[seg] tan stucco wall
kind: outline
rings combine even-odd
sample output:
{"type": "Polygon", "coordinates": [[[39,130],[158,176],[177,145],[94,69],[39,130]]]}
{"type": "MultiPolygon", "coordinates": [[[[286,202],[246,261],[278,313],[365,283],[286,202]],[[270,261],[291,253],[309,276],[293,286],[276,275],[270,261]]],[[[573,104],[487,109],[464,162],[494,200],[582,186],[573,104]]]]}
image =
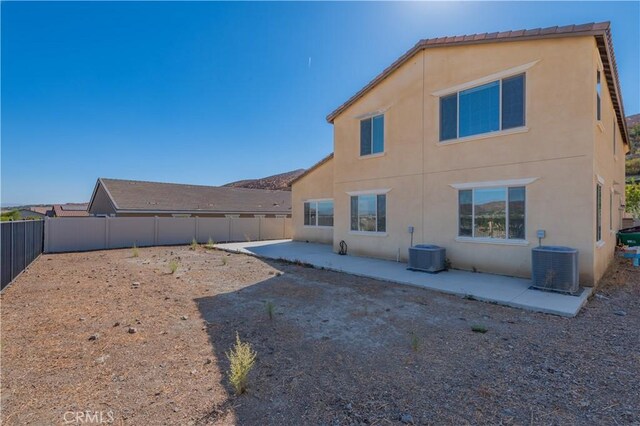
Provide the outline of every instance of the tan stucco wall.
{"type": "MultiPolygon", "coordinates": [[[[622,226],[622,210],[620,206],[624,204],[625,160],[625,148],[617,122],[608,88],[603,75],[602,86],[602,111],[600,125],[596,118],[596,104],[595,91],[593,95],[592,126],[594,130],[595,140],[593,147],[593,156],[592,197],[594,207],[596,203],[595,187],[599,177],[603,179],[602,190],[602,240],[605,244],[596,244],[594,251],[594,276],[596,280],[600,279],[606,270],[614,256],[616,240],[616,233],[622,226]],[[613,194],[613,204],[611,205],[610,194],[613,194]],[[615,156],[614,153],[614,135],[615,137],[615,156]],[[610,205],[612,208],[610,216],[610,205]]],[[[596,67],[602,67],[595,41],[592,47],[592,86],[596,86],[596,67]]],[[[592,212],[594,241],[596,214],[595,208],[592,212]]]]}
{"type": "MultiPolygon", "coordinates": [[[[292,184],[292,198],[293,240],[326,243],[331,243],[333,240],[333,228],[327,227],[314,227],[304,226],[304,202],[309,200],[326,199],[333,199],[333,159],[329,159],[328,161],[322,164],[297,181],[292,184]]],[[[335,210],[334,212],[334,221],[335,219],[335,210]]]]}
{"type": "MultiPolygon", "coordinates": [[[[533,41],[498,43],[428,49],[415,56],[334,120],[334,250],[341,239],[347,242],[351,253],[405,261],[411,238],[406,227],[415,226],[414,243],[435,243],[445,246],[454,267],[530,277],[531,247],[537,246],[536,230],[543,229],[548,234],[542,244],[570,246],[579,249],[581,282],[587,286],[600,277],[611,256],[615,239],[608,231],[608,183],[603,192],[603,235],[607,233],[605,256],[595,253],[595,171],[602,169],[606,182],[612,182],[615,174],[622,183],[624,171],[621,138],[617,163],[611,159],[612,141],[606,133],[613,123],[613,110],[603,81],[603,117],[605,132],[599,134],[595,122],[595,42],[592,37],[571,37],[533,41]],[[539,61],[526,71],[526,131],[445,144],[439,142],[439,98],[431,93],[535,61],[539,61]],[[536,178],[526,189],[526,246],[457,241],[457,191],[450,184],[536,178]],[[387,235],[359,235],[349,231],[349,191],[387,189],[387,235]],[[385,154],[362,159],[359,155],[359,122],[361,117],[377,111],[385,112],[385,154]],[[602,153],[597,146],[607,146],[602,153]]],[[[300,199],[321,197],[314,190],[316,177],[310,174],[305,181],[304,197],[293,192],[294,224],[303,219],[296,214],[300,199]]]]}

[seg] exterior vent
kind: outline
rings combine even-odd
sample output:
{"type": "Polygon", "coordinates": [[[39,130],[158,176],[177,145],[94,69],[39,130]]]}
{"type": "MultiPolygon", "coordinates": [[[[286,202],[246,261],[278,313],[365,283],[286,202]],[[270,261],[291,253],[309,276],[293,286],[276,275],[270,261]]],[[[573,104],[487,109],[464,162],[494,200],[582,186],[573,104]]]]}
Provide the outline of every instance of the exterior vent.
{"type": "Polygon", "coordinates": [[[417,245],[409,248],[409,258],[408,269],[433,273],[441,271],[445,269],[446,249],[435,245],[417,245]]]}
{"type": "Polygon", "coordinates": [[[573,294],[579,293],[578,254],[578,250],[569,247],[551,246],[540,246],[532,249],[532,273],[533,287],[538,289],[573,294]]]}

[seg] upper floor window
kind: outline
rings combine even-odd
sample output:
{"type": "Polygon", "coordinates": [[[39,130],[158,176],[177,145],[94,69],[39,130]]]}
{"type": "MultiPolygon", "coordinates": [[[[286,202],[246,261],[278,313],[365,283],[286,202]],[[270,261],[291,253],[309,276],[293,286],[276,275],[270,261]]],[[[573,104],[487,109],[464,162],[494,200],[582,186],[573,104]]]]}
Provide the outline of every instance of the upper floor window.
{"type": "Polygon", "coordinates": [[[351,224],[350,228],[352,231],[373,232],[386,232],[386,194],[367,194],[361,195],[351,196],[351,224]]]}
{"type": "Polygon", "coordinates": [[[361,120],[360,125],[360,155],[363,156],[384,152],[384,115],[378,115],[361,120]]]}
{"type": "Polygon", "coordinates": [[[596,241],[598,242],[602,241],[602,186],[599,182],[596,186],[596,241]]]}
{"type": "Polygon", "coordinates": [[[599,122],[601,119],[601,74],[600,70],[597,70],[596,75],[597,76],[596,81],[596,90],[597,94],[596,105],[596,117],[599,122]]]}
{"type": "Polygon", "coordinates": [[[612,130],[613,137],[612,135],[613,143],[613,151],[614,157],[617,153],[616,146],[616,119],[614,116],[612,126],[613,132],[612,130]]]}
{"type": "Polygon", "coordinates": [[[525,74],[517,75],[451,94],[440,98],[440,141],[444,141],[497,131],[525,126],[525,74]]]}
{"type": "Polygon", "coordinates": [[[324,226],[329,227],[333,226],[334,212],[333,201],[329,200],[325,200],[321,201],[308,201],[304,203],[304,226],[324,226]]]}
{"type": "Polygon", "coordinates": [[[459,218],[459,226],[458,235],[462,237],[525,240],[525,186],[514,187],[481,188],[460,190],[458,194],[459,202],[458,214],[459,218]]]}

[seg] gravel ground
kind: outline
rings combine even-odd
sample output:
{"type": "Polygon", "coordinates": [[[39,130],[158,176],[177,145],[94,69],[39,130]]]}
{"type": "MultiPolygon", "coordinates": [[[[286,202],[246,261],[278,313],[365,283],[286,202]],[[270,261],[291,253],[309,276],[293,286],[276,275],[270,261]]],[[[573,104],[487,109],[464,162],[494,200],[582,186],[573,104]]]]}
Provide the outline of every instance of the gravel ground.
{"type": "Polygon", "coordinates": [[[140,257],[133,257],[131,249],[42,256],[1,295],[1,416],[2,424],[62,424],[79,412],[99,413],[118,424],[402,424],[640,424],[640,273],[623,260],[617,260],[584,310],[573,320],[533,313],[348,275],[201,248],[192,252],[187,246],[139,249],[140,257]],[[234,396],[225,375],[229,365],[225,355],[237,333],[259,353],[246,395],[234,396]],[[175,274],[170,274],[168,264],[173,258],[180,264],[175,274]],[[276,308],[273,320],[267,315],[267,301],[276,308]]]}

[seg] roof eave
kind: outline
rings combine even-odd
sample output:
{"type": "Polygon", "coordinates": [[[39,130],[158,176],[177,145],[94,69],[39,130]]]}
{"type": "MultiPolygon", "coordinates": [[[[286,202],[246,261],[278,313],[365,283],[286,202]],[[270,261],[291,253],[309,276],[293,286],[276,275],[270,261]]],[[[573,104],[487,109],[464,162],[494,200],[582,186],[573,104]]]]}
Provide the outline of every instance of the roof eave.
{"type": "Polygon", "coordinates": [[[295,179],[291,181],[290,186],[294,186],[292,185],[297,182],[321,166],[329,161],[334,157],[334,153],[332,152],[316,163],[299,176],[295,178],[295,179]]]}
{"type": "Polygon", "coordinates": [[[440,42],[435,39],[421,40],[344,103],[325,117],[328,123],[333,124],[334,120],[363,96],[388,77],[416,54],[428,48],[447,47],[491,43],[525,41],[540,39],[593,36],[597,40],[600,36],[603,40],[603,47],[598,43],[598,49],[602,52],[601,48],[604,47],[606,63],[609,69],[607,80],[612,98],[616,98],[614,105],[618,105],[617,113],[619,126],[622,130],[624,144],[629,148],[629,139],[624,112],[615,59],[612,49],[612,43],[609,24],[592,24],[599,27],[586,30],[557,33],[548,33],[499,38],[479,38],[467,39],[465,35],[459,40],[440,42]]]}

